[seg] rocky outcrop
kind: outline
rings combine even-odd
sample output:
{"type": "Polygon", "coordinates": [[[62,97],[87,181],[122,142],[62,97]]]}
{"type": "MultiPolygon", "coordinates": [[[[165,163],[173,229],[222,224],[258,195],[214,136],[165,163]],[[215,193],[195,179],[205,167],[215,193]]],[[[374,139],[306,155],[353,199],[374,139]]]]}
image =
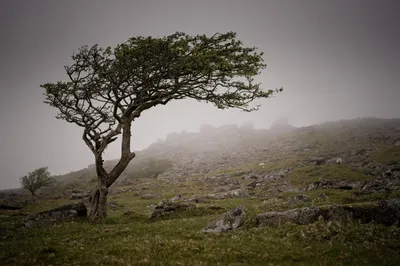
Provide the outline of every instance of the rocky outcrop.
{"type": "Polygon", "coordinates": [[[218,199],[235,198],[239,198],[248,197],[249,195],[248,191],[245,189],[238,189],[234,190],[225,192],[218,193],[205,195],[204,197],[207,199],[218,199]]]}
{"type": "Polygon", "coordinates": [[[87,211],[86,207],[84,203],[80,202],[81,203],[76,203],[64,205],[54,209],[39,213],[29,217],[24,221],[24,225],[27,227],[39,226],[48,225],[59,221],[63,221],[72,219],[80,217],[87,217],[87,211]]]}
{"type": "Polygon", "coordinates": [[[229,212],[223,214],[213,222],[205,227],[202,231],[203,232],[210,233],[214,233],[225,232],[230,230],[234,230],[238,228],[243,225],[246,215],[245,208],[243,207],[237,207],[235,208],[229,212]]]}
{"type": "Polygon", "coordinates": [[[160,202],[155,206],[155,209],[149,218],[149,221],[152,221],[158,218],[169,215],[177,211],[195,208],[196,206],[190,203],[186,203],[175,201],[175,202],[168,200],[164,200],[160,202]]]}
{"type": "Polygon", "coordinates": [[[308,185],[304,190],[308,191],[316,189],[337,189],[350,190],[362,187],[363,183],[364,182],[357,181],[337,180],[326,180],[322,179],[322,180],[314,182],[308,185]]]}
{"type": "Polygon", "coordinates": [[[11,210],[18,210],[22,209],[26,206],[28,202],[27,200],[25,201],[13,199],[0,199],[0,209],[11,210]]]}
{"type": "Polygon", "coordinates": [[[320,207],[314,207],[316,206],[295,209],[281,212],[269,212],[256,215],[255,219],[257,226],[261,227],[266,226],[278,226],[287,223],[292,223],[302,225],[312,223],[319,219],[323,219],[329,221],[337,221],[346,222],[354,220],[364,223],[375,222],[389,226],[392,225],[400,225],[400,198],[396,198],[379,202],[350,206],[352,205],[336,205],[320,207]]]}

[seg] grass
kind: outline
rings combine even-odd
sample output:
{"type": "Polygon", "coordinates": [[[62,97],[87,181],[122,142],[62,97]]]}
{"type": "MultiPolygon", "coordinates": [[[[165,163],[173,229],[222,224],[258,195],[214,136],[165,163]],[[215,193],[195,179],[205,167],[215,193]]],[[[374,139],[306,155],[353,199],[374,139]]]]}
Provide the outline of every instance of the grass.
{"type": "Polygon", "coordinates": [[[289,179],[292,184],[300,186],[304,186],[322,179],[335,180],[361,181],[363,181],[374,178],[366,175],[360,171],[351,167],[344,165],[333,164],[331,165],[308,166],[295,169],[290,175],[289,179]]]}
{"type": "Polygon", "coordinates": [[[383,147],[374,152],[373,157],[376,161],[383,163],[389,164],[393,163],[394,164],[400,164],[400,146],[392,146],[390,147],[383,147]]]}
{"type": "MultiPolygon", "coordinates": [[[[345,227],[340,225],[319,222],[310,225],[298,226],[288,224],[277,228],[253,228],[212,235],[199,232],[207,224],[219,215],[205,213],[201,216],[183,217],[176,219],[162,220],[151,223],[140,217],[123,217],[109,218],[105,223],[94,225],[86,221],[58,223],[52,227],[36,229],[22,229],[4,234],[1,239],[0,260],[3,265],[294,265],[395,265],[400,259],[399,228],[382,226],[371,224],[366,225],[354,224],[345,227]]],[[[236,204],[230,204],[226,201],[227,206],[236,204]]]]}

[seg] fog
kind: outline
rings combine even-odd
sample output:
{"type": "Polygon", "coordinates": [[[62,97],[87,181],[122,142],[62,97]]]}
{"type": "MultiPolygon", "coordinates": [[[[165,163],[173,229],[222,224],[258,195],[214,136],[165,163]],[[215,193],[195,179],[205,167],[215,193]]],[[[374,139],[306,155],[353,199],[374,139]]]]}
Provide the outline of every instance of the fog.
{"type": "MultiPolygon", "coordinates": [[[[50,1],[20,1],[4,0],[0,2],[1,35],[0,50],[2,62],[0,66],[0,86],[2,94],[0,100],[0,143],[1,147],[0,168],[0,189],[19,187],[19,177],[41,166],[48,166],[51,173],[61,174],[86,167],[93,162],[93,156],[81,138],[82,128],[55,118],[57,110],[44,104],[42,84],[66,79],[63,66],[71,63],[71,54],[83,45],[113,46],[137,35],[165,36],[180,31],[190,34],[212,34],[219,32],[235,31],[246,46],[256,46],[265,53],[266,70],[257,78],[266,89],[284,87],[284,91],[275,97],[257,102],[263,105],[258,112],[246,113],[236,110],[218,110],[213,106],[191,100],[181,100],[145,111],[132,127],[132,149],[138,150],[144,149],[158,139],[164,139],[168,133],[185,130],[189,132],[197,131],[202,123],[212,125],[254,123],[256,128],[268,128],[273,121],[280,117],[289,117],[289,123],[295,126],[305,126],[325,121],[369,116],[386,118],[399,117],[400,111],[398,86],[400,79],[400,52],[399,17],[400,5],[398,1],[336,0],[269,1],[265,0],[242,1],[236,0],[213,1],[167,0],[125,1],[50,1]]],[[[105,159],[113,159],[119,156],[119,148],[115,145],[106,150],[105,159]]]]}

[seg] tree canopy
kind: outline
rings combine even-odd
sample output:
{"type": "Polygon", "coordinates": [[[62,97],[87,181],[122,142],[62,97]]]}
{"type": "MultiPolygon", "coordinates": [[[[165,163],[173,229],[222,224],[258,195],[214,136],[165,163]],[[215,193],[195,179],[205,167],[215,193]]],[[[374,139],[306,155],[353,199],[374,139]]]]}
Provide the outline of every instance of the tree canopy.
{"type": "Polygon", "coordinates": [[[48,170],[48,167],[42,167],[37,169],[32,172],[28,173],[28,175],[21,177],[20,180],[21,186],[31,192],[32,196],[34,196],[36,191],[41,188],[51,185],[54,181],[54,179],[50,174],[48,170]]]}
{"type": "Polygon", "coordinates": [[[72,56],[73,64],[65,68],[69,80],[41,85],[45,90],[45,102],[59,110],[57,118],[76,124],[83,128],[83,139],[95,156],[97,173],[104,187],[110,187],[135,156],[130,150],[131,123],[146,110],[159,105],[165,105],[171,101],[189,98],[210,103],[221,109],[236,108],[250,112],[260,107],[250,105],[254,100],[260,98],[269,98],[273,93],[283,90],[265,90],[253,80],[265,67],[262,52],[257,52],[257,47],[244,47],[242,41],[236,39],[236,33],[230,32],[223,34],[217,33],[212,36],[201,35],[191,36],[180,31],[165,37],[133,37],[113,48],[109,47],[102,48],[97,45],[81,47],[77,53],[72,56]],[[102,154],[107,146],[122,133],[121,158],[117,165],[107,174],[102,165],[102,154]]]}

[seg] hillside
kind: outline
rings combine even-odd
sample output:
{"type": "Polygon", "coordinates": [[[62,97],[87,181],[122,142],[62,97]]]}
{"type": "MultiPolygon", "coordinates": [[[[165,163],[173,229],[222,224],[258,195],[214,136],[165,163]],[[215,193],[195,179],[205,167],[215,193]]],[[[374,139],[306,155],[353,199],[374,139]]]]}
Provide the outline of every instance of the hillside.
{"type": "MultiPolygon", "coordinates": [[[[108,217],[104,223],[94,225],[84,217],[65,221],[53,217],[61,215],[59,210],[47,220],[35,213],[49,210],[64,204],[80,202],[82,208],[88,206],[88,194],[96,184],[93,166],[57,178],[64,183],[42,191],[34,201],[13,191],[9,196],[2,196],[2,206],[19,201],[15,209],[0,210],[1,239],[0,264],[9,265],[294,265],[399,265],[400,259],[400,119],[359,118],[350,120],[328,122],[307,127],[296,128],[286,124],[275,124],[271,129],[255,129],[250,125],[227,125],[216,128],[204,124],[198,133],[172,133],[164,140],[153,144],[147,149],[140,151],[118,181],[109,190],[108,217]]],[[[107,161],[105,166],[110,169],[117,161],[107,161]]],[[[68,210],[69,216],[76,211],[68,210]]]]}
{"type": "MultiPolygon", "coordinates": [[[[347,164],[360,165],[371,160],[387,160],[383,158],[376,158],[381,150],[393,147],[400,143],[400,119],[359,118],[350,120],[328,122],[312,126],[297,128],[286,125],[280,125],[267,129],[255,129],[250,125],[226,125],[215,128],[207,125],[202,126],[199,133],[170,133],[165,140],[154,143],[144,150],[136,152],[137,156],[130,164],[120,178],[119,181],[135,179],[137,171],[147,166],[151,160],[158,161],[167,160],[174,164],[172,168],[166,167],[167,171],[159,175],[158,178],[167,179],[175,179],[221,171],[233,168],[239,170],[251,170],[260,163],[265,163],[267,167],[278,168],[282,166],[298,166],[309,163],[310,159],[317,157],[323,157],[327,159],[338,157],[342,158],[347,164]]],[[[57,177],[61,181],[89,181],[95,178],[95,172],[94,165],[89,165],[88,168],[57,177]]],[[[109,169],[116,164],[117,160],[105,161],[105,168],[109,169]]]]}

